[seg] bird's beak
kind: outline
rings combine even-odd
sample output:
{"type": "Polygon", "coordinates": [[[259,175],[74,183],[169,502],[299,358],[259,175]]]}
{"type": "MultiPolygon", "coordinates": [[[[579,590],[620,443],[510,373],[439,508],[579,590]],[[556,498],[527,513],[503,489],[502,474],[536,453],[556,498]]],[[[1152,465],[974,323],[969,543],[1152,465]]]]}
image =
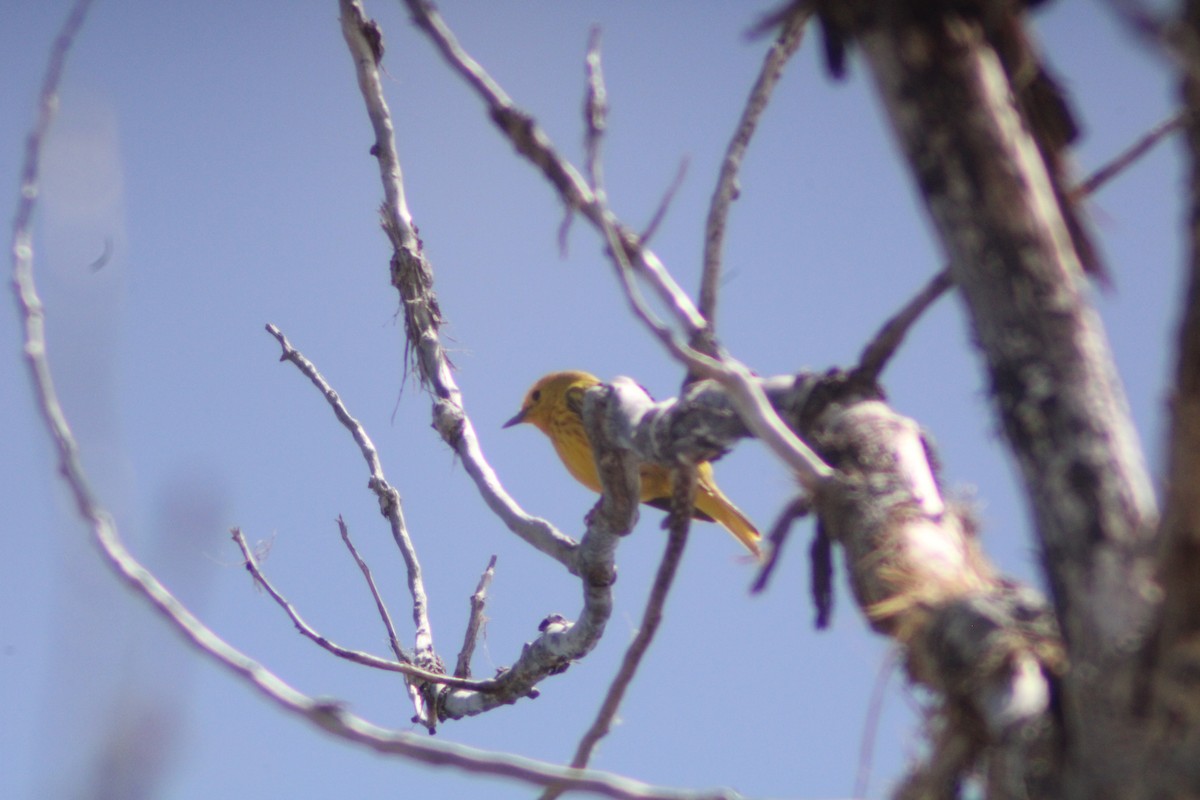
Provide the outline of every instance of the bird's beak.
{"type": "Polygon", "coordinates": [[[528,409],[524,408],[509,420],[503,424],[502,428],[508,428],[518,424],[523,423],[528,412],[528,409]]]}

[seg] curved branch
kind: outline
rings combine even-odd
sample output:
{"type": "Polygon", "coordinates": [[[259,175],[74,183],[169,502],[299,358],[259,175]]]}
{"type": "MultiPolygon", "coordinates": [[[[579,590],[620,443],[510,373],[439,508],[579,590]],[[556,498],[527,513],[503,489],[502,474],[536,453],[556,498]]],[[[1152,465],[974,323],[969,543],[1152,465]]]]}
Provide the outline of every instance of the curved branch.
{"type": "Polygon", "coordinates": [[[396,150],[390,113],[382,92],[378,64],[381,53],[377,26],[367,18],[357,0],[339,0],[342,32],[353,57],[359,86],[376,136],[372,152],[378,160],[385,197],[382,224],[393,245],[392,282],[401,295],[408,349],[414,353],[421,381],[436,398],[433,411],[435,428],[457,454],[487,505],[516,535],[573,571],[576,543],[544,520],[526,514],[505,490],[482,452],[475,430],[464,408],[461,395],[439,337],[441,315],[432,286],[432,270],[426,260],[405,199],[401,167],[396,150]]]}

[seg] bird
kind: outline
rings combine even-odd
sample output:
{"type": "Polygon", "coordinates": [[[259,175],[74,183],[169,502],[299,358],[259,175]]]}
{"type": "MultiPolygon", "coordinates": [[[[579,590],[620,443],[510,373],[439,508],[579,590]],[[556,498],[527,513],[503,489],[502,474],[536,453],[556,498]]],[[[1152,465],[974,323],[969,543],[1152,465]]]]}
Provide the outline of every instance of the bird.
{"type": "MultiPolygon", "coordinates": [[[[507,428],[523,423],[531,424],[546,434],[567,470],[578,482],[597,493],[603,492],[593,453],[582,419],[583,396],[586,389],[602,384],[598,377],[582,371],[568,370],[548,374],[539,379],[527,392],[518,413],[502,426],[507,428]]],[[[762,557],[759,543],[761,535],[754,525],[722,492],[715,483],[712,466],[707,461],[697,464],[697,479],[693,518],[719,523],[756,557],[762,557]]],[[[671,482],[669,469],[658,464],[644,463],[640,465],[641,502],[665,510],[670,508],[671,482]]]]}

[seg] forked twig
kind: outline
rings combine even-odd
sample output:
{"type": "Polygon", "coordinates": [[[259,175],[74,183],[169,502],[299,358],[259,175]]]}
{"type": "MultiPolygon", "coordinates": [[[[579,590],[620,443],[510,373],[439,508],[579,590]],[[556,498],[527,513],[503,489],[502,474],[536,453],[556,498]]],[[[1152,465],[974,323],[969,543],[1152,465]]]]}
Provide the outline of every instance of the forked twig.
{"type": "Polygon", "coordinates": [[[397,672],[416,679],[470,688],[480,688],[485,685],[480,682],[460,679],[427,671],[414,666],[406,655],[401,652],[401,660],[394,662],[363,652],[350,649],[337,644],[308,624],[295,608],[269,580],[262,571],[257,559],[247,542],[240,528],[233,528],[230,534],[242,553],[244,565],[254,580],[287,614],[298,631],[307,638],[334,655],[361,665],[387,671],[397,672]]]}
{"type": "Polygon", "coordinates": [[[412,615],[415,627],[414,640],[414,662],[427,669],[439,663],[433,644],[427,608],[428,603],[419,561],[404,520],[399,493],[386,479],[376,448],[364,428],[350,413],[341,399],[310,360],[292,346],[284,334],[274,324],[267,324],[266,329],[279,343],[282,349],[281,359],[294,364],[322,393],[337,418],[352,435],[367,463],[370,475],[369,486],[377,496],[382,514],[388,519],[394,539],[406,563],[408,585],[413,607],[412,615]]]}

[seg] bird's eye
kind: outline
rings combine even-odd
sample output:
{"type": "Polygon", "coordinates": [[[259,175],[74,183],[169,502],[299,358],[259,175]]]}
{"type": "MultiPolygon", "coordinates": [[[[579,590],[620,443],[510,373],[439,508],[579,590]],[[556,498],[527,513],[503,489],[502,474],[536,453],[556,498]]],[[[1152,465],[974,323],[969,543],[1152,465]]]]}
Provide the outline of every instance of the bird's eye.
{"type": "Polygon", "coordinates": [[[536,403],[540,400],[541,394],[541,390],[534,390],[531,394],[531,400],[536,403]]]}

